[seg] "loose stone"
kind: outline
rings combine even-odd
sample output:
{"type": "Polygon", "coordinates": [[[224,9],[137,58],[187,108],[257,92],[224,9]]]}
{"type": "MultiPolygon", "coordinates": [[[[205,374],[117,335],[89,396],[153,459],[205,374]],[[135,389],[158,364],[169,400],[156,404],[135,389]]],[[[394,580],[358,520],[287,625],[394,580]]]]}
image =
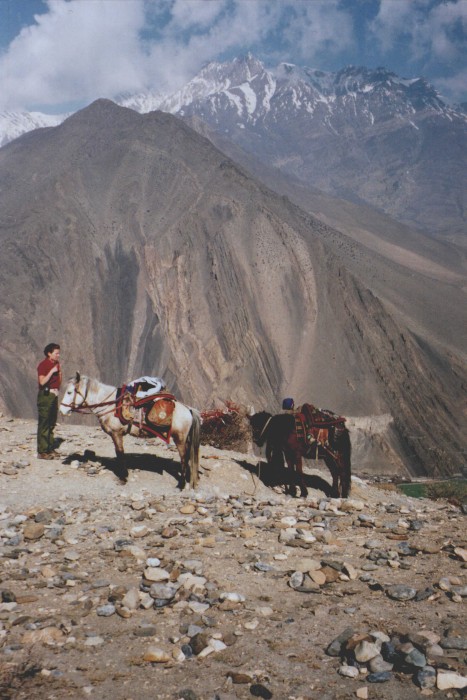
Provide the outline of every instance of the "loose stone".
{"type": "Polygon", "coordinates": [[[23,532],[23,537],[28,540],[35,540],[40,539],[44,534],[45,530],[45,526],[43,523],[29,522],[24,526],[23,532]]]}
{"type": "Polygon", "coordinates": [[[467,638],[457,637],[446,637],[440,641],[440,646],[444,649],[467,650],[467,638]]]}
{"type": "Polygon", "coordinates": [[[192,504],[186,504],[180,508],[179,512],[183,514],[193,514],[196,510],[196,506],[192,504]]]}
{"type": "Polygon", "coordinates": [[[192,648],[194,655],[198,655],[208,646],[209,640],[207,634],[203,632],[200,632],[190,639],[190,647],[192,648]]]}
{"type": "Polygon", "coordinates": [[[239,593],[235,592],[224,592],[220,594],[220,600],[224,601],[237,602],[245,602],[246,599],[245,596],[239,593]]]}
{"type": "Polygon", "coordinates": [[[454,547],[454,552],[459,559],[465,562],[467,562],[467,549],[458,547],[456,547],[455,549],[454,547]]]}
{"type": "Polygon", "coordinates": [[[354,628],[347,628],[327,646],[326,652],[329,656],[336,657],[340,656],[342,647],[355,633],[354,628]]]}
{"type": "Polygon", "coordinates": [[[135,588],[131,588],[124,596],[121,601],[123,606],[130,610],[135,610],[139,608],[140,602],[140,595],[139,590],[135,588]]]}
{"type": "Polygon", "coordinates": [[[357,661],[361,663],[365,663],[375,657],[379,655],[380,649],[376,644],[363,640],[355,647],[354,652],[355,657],[357,661]]]}
{"type": "Polygon", "coordinates": [[[446,672],[438,670],[437,678],[437,682],[436,684],[438,689],[443,690],[452,689],[450,688],[462,689],[467,687],[467,677],[454,672],[446,672]]]}
{"type": "Polygon", "coordinates": [[[143,525],[141,526],[136,526],[131,529],[130,534],[133,537],[137,538],[141,538],[145,537],[150,533],[150,529],[147,526],[143,525]]]}
{"type": "Polygon", "coordinates": [[[405,657],[405,661],[410,665],[422,668],[426,666],[427,661],[425,655],[417,649],[415,648],[409,652],[405,657]]]}
{"type": "MultiPolygon", "coordinates": [[[[317,560],[312,559],[308,558],[302,558],[297,562],[296,567],[296,571],[304,573],[309,573],[321,569],[321,563],[317,560]]],[[[277,558],[277,554],[275,558],[277,558]]]]}
{"type": "Polygon", "coordinates": [[[388,588],[386,592],[389,597],[393,599],[401,601],[410,600],[416,596],[417,592],[414,588],[400,584],[396,584],[388,588]]]}
{"type": "Polygon", "coordinates": [[[147,567],[159,567],[161,563],[160,559],[159,559],[155,557],[150,557],[146,559],[146,563],[147,567]]]}
{"type": "Polygon", "coordinates": [[[358,668],[351,666],[344,665],[339,668],[339,674],[344,677],[355,678],[359,677],[359,672],[358,668]]]}
{"type": "Polygon", "coordinates": [[[272,692],[268,688],[261,684],[254,684],[250,686],[250,693],[255,697],[259,697],[265,700],[270,700],[273,696],[272,692]]]}
{"type": "Polygon", "coordinates": [[[379,653],[378,655],[369,660],[369,665],[370,671],[374,673],[378,673],[382,672],[391,671],[393,668],[393,664],[386,661],[383,658],[379,653]]]}
{"type": "Polygon", "coordinates": [[[230,671],[227,673],[227,677],[231,679],[233,684],[250,684],[253,680],[253,676],[246,673],[230,671]]]}
{"type": "Polygon", "coordinates": [[[87,637],[84,643],[85,646],[93,647],[94,646],[100,646],[104,644],[104,639],[101,637],[97,635],[92,635],[94,636],[87,637]]]}
{"type": "Polygon", "coordinates": [[[253,620],[245,622],[243,626],[244,626],[245,629],[252,630],[256,629],[258,627],[259,623],[258,619],[253,619],[253,620]]]}
{"type": "Polygon", "coordinates": [[[423,689],[427,689],[435,687],[436,683],[437,674],[435,669],[431,666],[426,666],[416,672],[415,679],[416,684],[423,689]]]}
{"type": "Polygon", "coordinates": [[[157,583],[153,583],[150,588],[149,592],[150,596],[156,600],[157,608],[167,604],[171,600],[174,598],[177,592],[178,588],[177,586],[170,584],[157,583]]]}
{"type": "Polygon", "coordinates": [[[116,607],[112,604],[108,603],[108,604],[103,605],[96,608],[96,612],[98,616],[107,617],[111,616],[112,615],[116,612],[116,607]]]}
{"type": "Polygon", "coordinates": [[[319,570],[315,571],[312,571],[308,573],[308,575],[314,583],[318,584],[320,586],[324,585],[326,582],[326,576],[323,571],[319,570]]]}
{"type": "Polygon", "coordinates": [[[165,570],[159,568],[151,567],[147,567],[143,574],[144,578],[148,581],[157,582],[168,581],[170,578],[170,574],[165,570]]]}
{"type": "Polygon", "coordinates": [[[366,678],[367,681],[371,683],[382,683],[387,682],[391,680],[393,676],[389,670],[385,672],[377,673],[370,673],[366,678]]]}
{"type": "Polygon", "coordinates": [[[289,583],[290,587],[295,589],[300,587],[303,583],[304,576],[302,572],[300,571],[295,571],[291,576],[289,580],[289,583]]]}
{"type": "Polygon", "coordinates": [[[461,586],[453,585],[451,588],[451,592],[456,595],[462,598],[467,597],[467,586],[461,586]]]}
{"type": "Polygon", "coordinates": [[[143,657],[143,661],[154,663],[165,663],[171,660],[171,656],[166,652],[158,647],[150,646],[145,652],[143,657]]]}

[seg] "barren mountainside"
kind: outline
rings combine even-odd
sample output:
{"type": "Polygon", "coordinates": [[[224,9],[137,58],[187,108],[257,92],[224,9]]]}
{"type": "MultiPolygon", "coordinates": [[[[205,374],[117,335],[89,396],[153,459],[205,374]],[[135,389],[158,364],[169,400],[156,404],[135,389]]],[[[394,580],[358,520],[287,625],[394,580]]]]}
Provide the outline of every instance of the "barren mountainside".
{"type": "Polygon", "coordinates": [[[277,411],[284,396],[293,396],[297,404],[306,401],[350,417],[355,439],[354,463],[365,469],[405,470],[419,474],[451,473],[463,467],[466,369],[465,271],[453,248],[433,242],[418,254],[410,241],[388,231],[378,238],[377,233],[333,228],[331,200],[327,200],[329,225],[267,187],[180,120],[162,112],[140,114],[101,99],[57,126],[33,131],[0,149],[1,320],[0,397],[3,410],[17,416],[32,417],[35,409],[35,369],[47,341],[61,342],[65,376],[79,370],[116,386],[142,373],[164,375],[171,391],[188,403],[203,409],[225,399],[277,411]]]}
{"type": "Polygon", "coordinates": [[[250,53],[230,61],[209,63],[179,91],[165,98],[148,94],[128,96],[122,99],[122,104],[140,111],[158,108],[186,119],[197,118],[219,136],[227,139],[265,165],[273,166],[286,175],[298,178],[302,183],[355,203],[367,203],[398,220],[426,231],[465,243],[467,122],[463,110],[446,106],[433,87],[422,78],[403,78],[382,67],[372,70],[364,67],[348,66],[334,73],[287,63],[269,69],[250,53]]]}

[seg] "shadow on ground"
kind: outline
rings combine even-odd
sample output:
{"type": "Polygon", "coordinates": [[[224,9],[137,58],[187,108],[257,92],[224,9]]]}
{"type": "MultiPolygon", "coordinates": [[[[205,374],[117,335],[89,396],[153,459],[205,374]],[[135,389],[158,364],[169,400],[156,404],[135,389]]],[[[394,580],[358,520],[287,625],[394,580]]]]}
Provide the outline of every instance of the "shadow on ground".
{"type": "MultiPolygon", "coordinates": [[[[268,488],[280,487],[285,486],[289,478],[288,469],[278,466],[269,466],[267,462],[259,461],[255,466],[246,461],[238,461],[237,463],[243,468],[251,473],[255,476],[268,488]]],[[[304,477],[306,488],[323,491],[326,497],[331,497],[332,493],[332,486],[325,479],[315,474],[312,475],[304,473],[304,477]]]]}
{"type": "MultiPolygon", "coordinates": [[[[161,475],[165,472],[179,482],[181,477],[180,462],[176,459],[169,459],[146,453],[125,453],[124,464],[128,472],[135,471],[144,471],[161,475]]],[[[74,453],[67,456],[63,461],[64,464],[70,464],[74,461],[78,461],[84,467],[88,462],[92,462],[113,473],[118,479],[122,481],[122,467],[117,461],[117,457],[106,457],[98,455],[90,450],[85,450],[83,454],[78,453],[74,453]]]]}

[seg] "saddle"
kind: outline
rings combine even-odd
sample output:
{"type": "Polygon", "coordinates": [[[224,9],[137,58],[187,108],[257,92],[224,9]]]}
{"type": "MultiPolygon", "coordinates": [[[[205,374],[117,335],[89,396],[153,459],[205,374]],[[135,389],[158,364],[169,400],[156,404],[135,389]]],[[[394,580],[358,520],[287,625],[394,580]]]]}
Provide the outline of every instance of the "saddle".
{"type": "Polygon", "coordinates": [[[345,429],[345,418],[336,414],[329,410],[325,409],[319,409],[310,404],[303,404],[294,414],[297,438],[304,443],[311,446],[315,443],[318,446],[328,447],[334,436],[340,431],[345,429]]]}
{"type": "Polygon", "coordinates": [[[116,403],[115,414],[124,425],[131,425],[136,421],[139,428],[144,430],[168,442],[170,438],[172,423],[172,419],[175,406],[175,397],[171,394],[163,392],[140,399],[136,398],[133,392],[126,390],[126,385],[117,391],[117,399],[116,403]]]}

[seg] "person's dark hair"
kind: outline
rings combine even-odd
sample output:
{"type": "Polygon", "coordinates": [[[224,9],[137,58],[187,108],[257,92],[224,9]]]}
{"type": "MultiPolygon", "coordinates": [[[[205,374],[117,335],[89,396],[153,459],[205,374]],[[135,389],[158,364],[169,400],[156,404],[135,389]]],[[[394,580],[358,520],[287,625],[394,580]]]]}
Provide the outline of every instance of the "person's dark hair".
{"type": "Polygon", "coordinates": [[[59,349],[60,349],[60,345],[56,343],[49,343],[44,349],[44,355],[47,357],[50,352],[51,354],[54,350],[59,349]]]}

